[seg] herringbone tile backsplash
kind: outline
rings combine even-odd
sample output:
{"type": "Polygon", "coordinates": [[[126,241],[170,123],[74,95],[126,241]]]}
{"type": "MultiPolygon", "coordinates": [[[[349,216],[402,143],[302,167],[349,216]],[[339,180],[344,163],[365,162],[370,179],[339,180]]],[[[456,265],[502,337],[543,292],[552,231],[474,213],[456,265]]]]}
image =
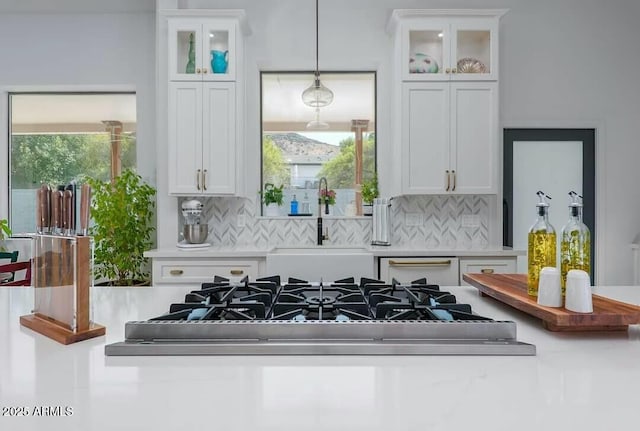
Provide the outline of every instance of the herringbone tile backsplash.
{"type": "MultiPolygon", "coordinates": [[[[478,195],[466,195],[464,196],[402,196],[393,199],[391,211],[392,229],[392,245],[424,246],[428,248],[485,248],[489,241],[489,197],[478,195]],[[478,227],[462,227],[463,215],[476,215],[480,222],[478,227]]],[[[269,218],[259,217],[260,209],[252,199],[217,197],[203,199],[204,209],[204,218],[212,229],[208,241],[215,245],[243,245],[272,246],[313,245],[316,241],[316,221],[315,217],[303,218],[269,218]],[[239,215],[244,215],[245,223],[243,227],[238,226],[239,215]]],[[[324,224],[328,229],[330,238],[329,243],[339,245],[368,245],[371,240],[371,217],[350,218],[333,218],[329,217],[324,220],[324,224]]],[[[179,213],[180,224],[183,219],[179,213]]]]}

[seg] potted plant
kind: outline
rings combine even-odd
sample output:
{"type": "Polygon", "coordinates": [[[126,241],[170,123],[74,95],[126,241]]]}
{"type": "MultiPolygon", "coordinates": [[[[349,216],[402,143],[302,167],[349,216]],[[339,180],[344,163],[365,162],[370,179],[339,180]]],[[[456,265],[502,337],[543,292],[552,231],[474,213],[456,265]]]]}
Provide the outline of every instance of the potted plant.
{"type": "Polygon", "coordinates": [[[91,209],[94,224],[90,229],[90,235],[94,236],[95,248],[95,262],[94,273],[96,279],[106,278],[109,285],[144,285],[150,283],[150,275],[147,265],[147,258],[143,257],[144,252],[152,247],[153,243],[151,235],[155,228],[152,223],[155,204],[154,199],[155,189],[144,182],[140,176],[128,168],[110,183],[90,178],[86,179],[93,189],[91,209]]]}
{"type": "Polygon", "coordinates": [[[374,173],[373,177],[368,181],[364,181],[361,186],[361,194],[363,206],[363,215],[372,215],[372,209],[373,201],[379,194],[378,190],[378,186],[377,173],[374,173]]]}
{"type": "Polygon", "coordinates": [[[7,219],[0,219],[0,251],[6,251],[5,240],[11,236],[12,232],[9,226],[7,219]]]}
{"type": "Polygon", "coordinates": [[[281,185],[278,187],[271,183],[266,183],[263,190],[259,192],[262,196],[262,202],[265,206],[265,216],[279,216],[279,211],[278,207],[284,205],[284,198],[283,191],[284,185],[281,185]]]}

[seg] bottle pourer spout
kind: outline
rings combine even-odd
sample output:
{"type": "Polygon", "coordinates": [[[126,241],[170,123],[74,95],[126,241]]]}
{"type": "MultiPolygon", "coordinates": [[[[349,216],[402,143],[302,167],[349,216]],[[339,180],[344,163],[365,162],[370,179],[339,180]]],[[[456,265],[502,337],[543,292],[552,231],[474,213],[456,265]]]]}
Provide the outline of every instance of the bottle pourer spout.
{"type": "Polygon", "coordinates": [[[545,199],[547,199],[551,200],[552,198],[542,191],[539,191],[535,194],[537,194],[540,200],[537,205],[538,207],[542,207],[542,206],[546,207],[550,205],[549,204],[545,199]]]}
{"type": "Polygon", "coordinates": [[[568,194],[571,200],[569,207],[571,211],[571,215],[574,216],[578,216],[579,208],[583,207],[582,200],[582,196],[577,194],[576,192],[572,190],[568,194]]]}

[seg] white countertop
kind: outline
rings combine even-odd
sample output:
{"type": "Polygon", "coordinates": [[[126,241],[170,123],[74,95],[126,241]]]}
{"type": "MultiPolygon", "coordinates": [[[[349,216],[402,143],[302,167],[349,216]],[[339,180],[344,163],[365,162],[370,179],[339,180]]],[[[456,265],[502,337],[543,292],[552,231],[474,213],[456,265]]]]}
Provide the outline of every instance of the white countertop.
{"type": "MultiPolygon", "coordinates": [[[[542,329],[540,321],[480,295],[470,286],[444,288],[456,294],[459,302],[470,302],[476,314],[517,321],[519,340],[537,345],[537,357],[464,356],[380,357],[373,356],[249,357],[104,357],[104,344],[124,340],[124,321],[146,319],[167,311],[170,302],[180,300],[187,288],[95,288],[92,293],[95,321],[107,326],[107,336],[65,346],[19,326],[19,316],[31,310],[33,292],[32,288],[0,288],[0,407],[72,407],[73,417],[0,417],[0,430],[176,430],[203,429],[232,431],[267,430],[457,430],[461,429],[522,431],[559,430],[602,431],[637,423],[640,398],[640,326],[634,325],[625,333],[569,334],[552,333],[542,329]]],[[[640,305],[640,287],[601,287],[597,292],[640,305]]]]}
{"type": "MultiPolygon", "coordinates": [[[[378,257],[439,256],[457,256],[472,257],[495,256],[499,257],[522,256],[526,254],[526,250],[514,250],[510,248],[498,247],[492,247],[480,249],[473,249],[439,248],[435,249],[409,245],[384,246],[356,245],[351,244],[339,245],[327,244],[326,246],[306,245],[295,246],[289,245],[279,246],[282,248],[307,248],[311,249],[318,248],[351,248],[360,247],[378,257]]],[[[188,248],[169,247],[150,250],[144,253],[144,257],[159,258],[233,258],[238,257],[261,258],[273,251],[277,246],[260,247],[251,245],[238,245],[234,246],[213,246],[201,248],[188,248]]]]}
{"type": "Polygon", "coordinates": [[[144,257],[159,258],[232,258],[237,257],[264,258],[273,247],[259,247],[250,245],[226,246],[212,246],[208,247],[198,248],[187,248],[171,247],[149,250],[144,253],[144,257]]]}

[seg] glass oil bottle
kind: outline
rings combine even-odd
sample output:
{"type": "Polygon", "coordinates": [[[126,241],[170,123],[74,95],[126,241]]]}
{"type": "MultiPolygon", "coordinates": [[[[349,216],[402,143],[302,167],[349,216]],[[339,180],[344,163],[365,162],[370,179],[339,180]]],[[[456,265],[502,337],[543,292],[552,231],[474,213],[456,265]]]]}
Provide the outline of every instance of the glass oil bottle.
{"type": "Polygon", "coordinates": [[[561,238],[561,283],[562,295],[565,296],[567,274],[569,270],[576,269],[584,270],[585,272],[590,273],[590,232],[588,228],[582,221],[582,215],[583,205],[581,201],[582,197],[572,190],[569,194],[571,201],[569,205],[570,212],[569,219],[562,229],[561,238]]]}
{"type": "Polygon", "coordinates": [[[542,267],[556,267],[556,233],[554,228],[550,223],[548,219],[548,211],[549,205],[544,198],[552,199],[543,192],[538,190],[537,194],[540,200],[536,205],[537,211],[537,218],[535,222],[529,230],[528,237],[528,264],[527,293],[531,296],[537,296],[538,290],[539,275],[542,267]]]}

